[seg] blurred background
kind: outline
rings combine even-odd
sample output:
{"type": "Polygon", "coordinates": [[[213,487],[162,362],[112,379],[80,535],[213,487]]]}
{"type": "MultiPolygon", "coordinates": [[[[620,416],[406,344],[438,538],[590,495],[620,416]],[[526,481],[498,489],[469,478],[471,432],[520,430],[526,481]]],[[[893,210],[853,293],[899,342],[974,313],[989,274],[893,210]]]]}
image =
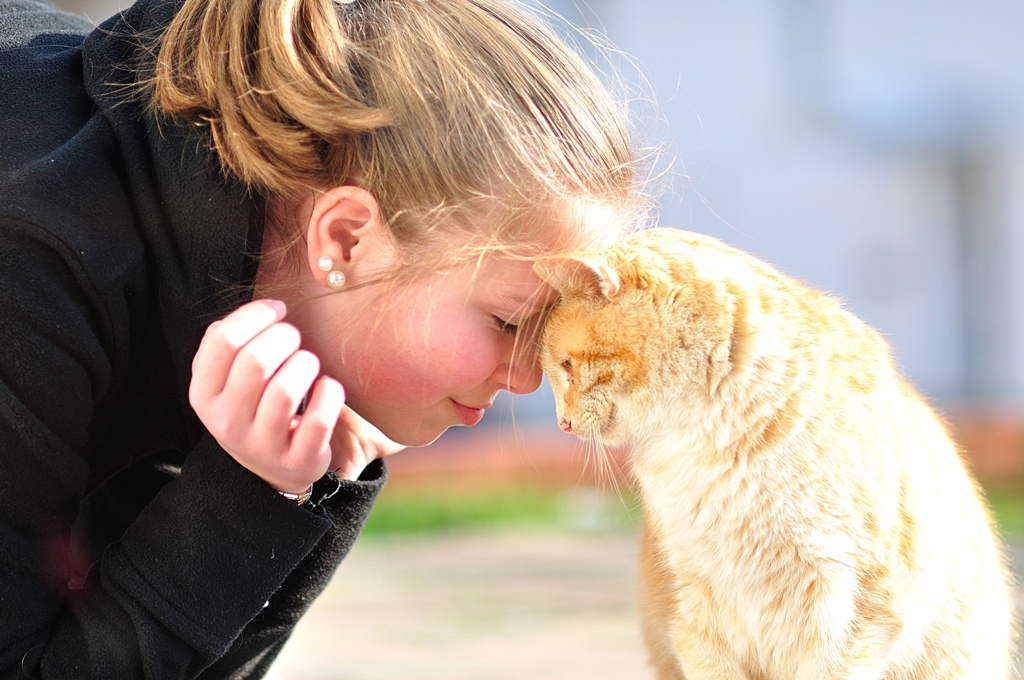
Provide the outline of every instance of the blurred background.
{"type": "MultiPolygon", "coordinates": [[[[746,0],[742,2],[551,0],[540,13],[593,60],[629,99],[643,150],[656,149],[650,188],[659,202],[658,223],[711,234],[765,259],[791,275],[843,299],[848,308],[884,333],[908,379],[952,420],[983,474],[1024,475],[1024,438],[1017,433],[1024,406],[1024,174],[1024,5],[1014,0],[938,0],[925,4],[903,0],[746,0]],[[621,53],[594,50],[587,42],[588,34],[603,36],[621,53]]],[[[515,421],[523,431],[553,431],[551,398],[546,388],[514,403],[515,421]]],[[[66,7],[98,22],[119,10],[118,0],[59,0],[66,7]]],[[[505,399],[479,428],[500,429],[511,421],[512,403],[505,399]]]]}
{"type": "MultiPolygon", "coordinates": [[[[767,260],[785,272],[845,300],[846,307],[886,335],[905,374],[947,417],[992,500],[1001,526],[1013,545],[1024,541],[1024,199],[1024,3],[1014,0],[759,0],[700,2],[693,0],[549,0],[548,9],[581,29],[552,24],[624,87],[646,148],[658,148],[651,187],[659,201],[658,223],[711,234],[767,260]],[[622,53],[602,53],[588,45],[587,34],[602,35],[622,53]]],[[[622,452],[587,452],[557,430],[547,386],[533,396],[501,401],[473,431],[451,432],[430,447],[393,457],[392,480],[340,577],[287,649],[274,677],[370,678],[375,677],[645,677],[631,598],[636,504],[621,474],[622,452]],[[380,611],[392,612],[384,629],[365,630],[380,611]],[[337,627],[360,632],[342,646],[337,627]]],[[[60,0],[60,4],[97,22],[119,10],[116,0],[60,0]]]]}

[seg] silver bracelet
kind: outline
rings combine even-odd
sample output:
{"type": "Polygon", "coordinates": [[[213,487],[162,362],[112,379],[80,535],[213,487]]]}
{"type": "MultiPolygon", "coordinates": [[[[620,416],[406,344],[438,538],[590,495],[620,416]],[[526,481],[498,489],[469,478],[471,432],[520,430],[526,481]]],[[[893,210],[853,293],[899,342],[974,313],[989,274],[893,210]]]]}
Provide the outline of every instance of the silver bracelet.
{"type": "Polygon", "coordinates": [[[295,501],[297,505],[302,505],[309,501],[312,494],[313,487],[311,484],[305,491],[298,493],[279,491],[279,494],[288,500],[295,501]]]}

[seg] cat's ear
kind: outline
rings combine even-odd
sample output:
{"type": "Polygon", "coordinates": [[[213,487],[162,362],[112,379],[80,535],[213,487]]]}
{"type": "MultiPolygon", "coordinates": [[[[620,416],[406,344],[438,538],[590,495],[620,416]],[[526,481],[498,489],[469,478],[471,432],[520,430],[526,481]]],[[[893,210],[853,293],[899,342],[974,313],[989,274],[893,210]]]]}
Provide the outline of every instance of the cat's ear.
{"type": "Polygon", "coordinates": [[[536,274],[556,291],[561,294],[578,291],[598,295],[610,299],[616,296],[620,291],[621,283],[618,273],[610,267],[596,259],[584,256],[566,255],[542,257],[535,260],[533,267],[536,274]]]}

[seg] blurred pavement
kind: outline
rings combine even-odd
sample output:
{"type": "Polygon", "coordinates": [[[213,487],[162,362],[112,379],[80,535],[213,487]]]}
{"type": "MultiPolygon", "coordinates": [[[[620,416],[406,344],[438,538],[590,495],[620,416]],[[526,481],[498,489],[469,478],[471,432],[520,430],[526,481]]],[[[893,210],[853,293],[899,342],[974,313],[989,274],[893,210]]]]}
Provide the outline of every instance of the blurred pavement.
{"type": "MultiPolygon", "coordinates": [[[[647,667],[634,606],[636,536],[628,533],[589,534],[554,530],[361,538],[327,590],[301,623],[267,678],[273,680],[585,680],[649,679],[654,676],[647,667]]],[[[1019,577],[1024,566],[1024,545],[1012,550],[1019,577]]],[[[1016,591],[1017,612],[1024,612],[1024,588],[1016,591]]]]}
{"type": "Polygon", "coordinates": [[[649,677],[633,604],[636,540],[632,534],[590,534],[538,531],[360,538],[329,587],[304,618],[272,670],[267,680],[522,680],[593,680],[649,677]]]}

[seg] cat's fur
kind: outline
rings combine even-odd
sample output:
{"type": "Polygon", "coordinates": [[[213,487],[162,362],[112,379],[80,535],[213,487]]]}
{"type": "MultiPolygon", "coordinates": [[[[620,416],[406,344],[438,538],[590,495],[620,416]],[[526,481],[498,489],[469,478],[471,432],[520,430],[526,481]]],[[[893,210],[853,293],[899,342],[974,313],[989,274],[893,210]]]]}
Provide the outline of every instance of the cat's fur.
{"type": "Polygon", "coordinates": [[[897,373],[884,340],[829,297],[810,290],[751,257],[710,238],[671,229],[651,229],[603,252],[539,260],[534,269],[562,295],[546,324],[541,362],[555,393],[561,427],[582,437],[632,446],[631,466],[643,500],[645,520],[641,551],[642,615],[644,635],[658,678],[697,680],[955,679],[1000,680],[1008,674],[1012,632],[1007,570],[985,506],[941,422],[897,373]]]}

